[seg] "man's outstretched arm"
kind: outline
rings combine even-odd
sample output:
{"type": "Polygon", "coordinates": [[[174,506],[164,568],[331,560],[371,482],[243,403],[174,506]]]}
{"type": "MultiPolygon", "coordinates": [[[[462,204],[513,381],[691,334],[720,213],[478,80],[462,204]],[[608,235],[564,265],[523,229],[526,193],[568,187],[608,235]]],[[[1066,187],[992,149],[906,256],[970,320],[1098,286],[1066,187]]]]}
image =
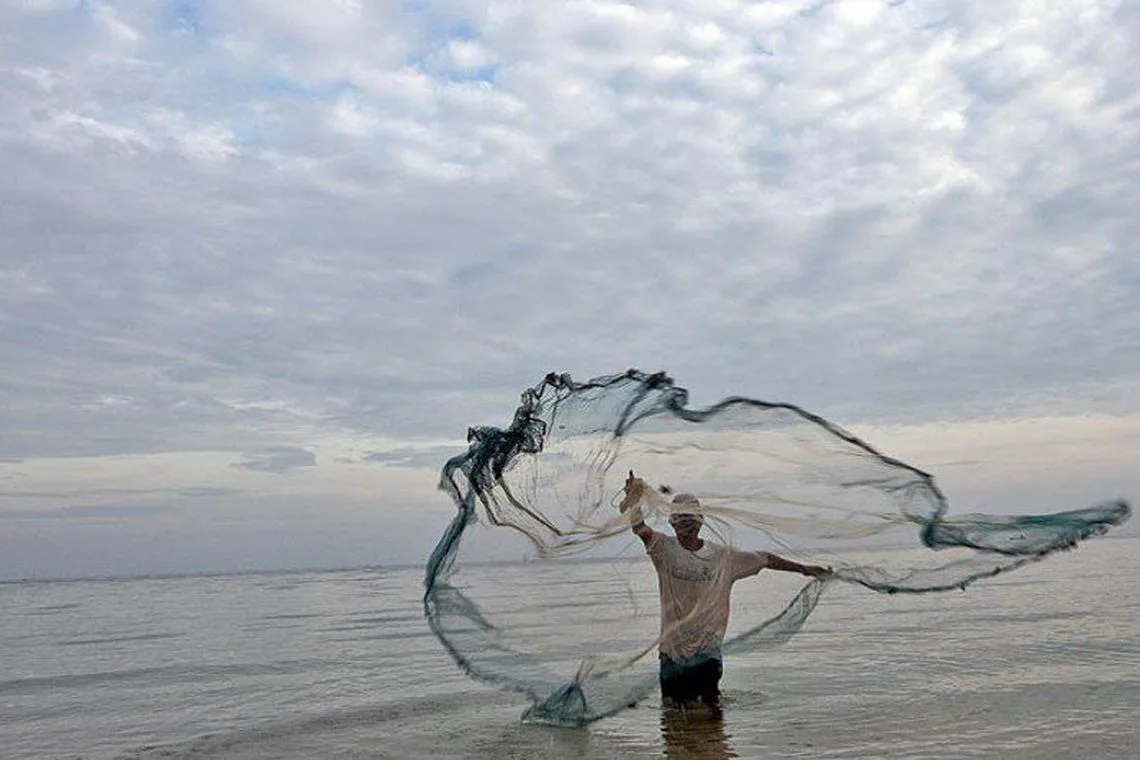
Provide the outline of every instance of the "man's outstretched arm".
{"type": "Polygon", "coordinates": [[[832,571],[828,568],[814,565],[804,565],[778,556],[774,554],[768,553],[767,568],[783,571],[792,572],[796,572],[810,577],[819,578],[827,575],[832,571]]]}
{"type": "Polygon", "coordinates": [[[631,517],[631,530],[648,547],[655,532],[643,521],[641,511],[638,505],[647,486],[643,480],[634,476],[632,469],[625,483],[625,495],[618,508],[624,515],[631,507],[634,511],[631,517]]]}

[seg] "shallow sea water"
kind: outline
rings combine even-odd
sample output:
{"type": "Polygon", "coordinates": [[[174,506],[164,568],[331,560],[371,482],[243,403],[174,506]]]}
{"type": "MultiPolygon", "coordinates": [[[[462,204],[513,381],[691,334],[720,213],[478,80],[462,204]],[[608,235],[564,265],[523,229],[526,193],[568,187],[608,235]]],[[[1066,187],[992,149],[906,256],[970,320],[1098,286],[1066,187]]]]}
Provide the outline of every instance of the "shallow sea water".
{"type": "MultiPolygon", "coordinates": [[[[960,592],[888,597],[838,583],[828,591],[802,633],[779,650],[727,660],[723,715],[663,710],[657,698],[583,729],[519,725],[524,700],[473,682],[458,669],[430,633],[421,612],[421,569],[384,569],[0,584],[0,759],[38,758],[804,758],[1140,758],[1140,538],[1106,538],[960,592]]],[[[737,584],[733,616],[764,615],[795,591],[794,579],[761,577],[737,584]]],[[[510,574],[526,575],[526,566],[501,566],[496,589],[511,594],[510,574]]],[[[600,567],[582,566],[584,584],[600,567]]]]}

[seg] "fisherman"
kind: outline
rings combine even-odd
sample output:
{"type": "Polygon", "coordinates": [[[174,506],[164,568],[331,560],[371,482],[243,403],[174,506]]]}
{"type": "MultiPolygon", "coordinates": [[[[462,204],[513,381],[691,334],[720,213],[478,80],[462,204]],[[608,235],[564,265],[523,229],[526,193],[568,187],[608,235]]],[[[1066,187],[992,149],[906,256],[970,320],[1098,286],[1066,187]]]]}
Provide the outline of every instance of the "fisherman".
{"type": "Polygon", "coordinates": [[[765,551],[746,551],[720,545],[699,537],[704,522],[700,500],[692,494],[678,493],[672,500],[669,522],[676,536],[669,536],[653,530],[644,522],[639,505],[650,487],[630,470],[619,507],[623,514],[634,508],[630,517],[631,529],[643,542],[657,572],[660,598],[661,623],[659,643],[660,683],[663,701],[681,706],[702,702],[712,709],[719,706],[719,684],[723,671],[721,648],[729,620],[731,588],[735,581],[755,575],[765,568],[798,573],[817,579],[831,572],[825,567],[799,564],[765,551]]]}

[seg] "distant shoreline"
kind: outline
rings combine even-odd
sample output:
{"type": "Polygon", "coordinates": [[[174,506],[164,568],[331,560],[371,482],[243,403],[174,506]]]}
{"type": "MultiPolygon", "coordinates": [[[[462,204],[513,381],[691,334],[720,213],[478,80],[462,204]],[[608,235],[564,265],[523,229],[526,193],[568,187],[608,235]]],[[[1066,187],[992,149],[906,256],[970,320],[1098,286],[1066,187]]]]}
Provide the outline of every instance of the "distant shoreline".
{"type": "MultiPolygon", "coordinates": [[[[105,583],[148,580],[176,580],[202,578],[299,575],[315,573],[334,573],[420,570],[424,568],[425,562],[385,565],[375,564],[344,566],[263,569],[211,570],[183,572],[126,574],[122,575],[41,577],[0,579],[0,587],[23,585],[81,583],[105,583]]],[[[506,560],[489,560],[464,563],[468,566],[477,567],[523,565],[537,561],[533,558],[518,558],[506,560]]],[[[641,561],[640,555],[633,556],[594,557],[563,560],[585,564],[614,561],[641,561]]],[[[1129,540],[1140,538],[1140,532],[1111,532],[1091,540],[1095,543],[1100,541],[1129,540]]],[[[921,546],[894,546],[890,547],[875,547],[881,549],[915,549],[921,546]]]]}

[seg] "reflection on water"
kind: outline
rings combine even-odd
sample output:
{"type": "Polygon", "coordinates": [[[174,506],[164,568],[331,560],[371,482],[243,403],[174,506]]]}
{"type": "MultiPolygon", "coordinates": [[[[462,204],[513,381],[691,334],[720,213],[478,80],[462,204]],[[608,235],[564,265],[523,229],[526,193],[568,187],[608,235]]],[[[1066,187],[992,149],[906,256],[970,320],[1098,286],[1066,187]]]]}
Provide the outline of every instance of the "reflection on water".
{"type": "Polygon", "coordinates": [[[739,757],[730,747],[724,726],[722,709],[699,706],[684,708],[666,706],[662,708],[662,737],[665,750],[664,756],[669,760],[722,760],[739,757]]]}
{"type": "MultiPolygon", "coordinates": [[[[1140,538],[1102,541],[957,594],[887,597],[838,586],[810,620],[808,629],[783,648],[729,659],[722,697],[725,718],[697,710],[662,710],[656,697],[583,730],[519,724],[526,700],[473,682],[438,644],[422,618],[422,570],[376,574],[360,571],[0,585],[0,758],[18,760],[83,756],[87,760],[306,760],[325,757],[520,760],[658,760],[666,758],[888,758],[895,760],[1136,760],[1140,737],[1140,615],[1140,538]]],[[[796,590],[791,577],[738,586],[733,600],[739,626],[796,590]]],[[[530,568],[495,567],[504,610],[531,605],[540,594],[526,584],[530,568]]],[[[603,585],[611,566],[580,565],[574,583],[603,585]]],[[[545,616],[528,612],[540,633],[545,616]]]]}

